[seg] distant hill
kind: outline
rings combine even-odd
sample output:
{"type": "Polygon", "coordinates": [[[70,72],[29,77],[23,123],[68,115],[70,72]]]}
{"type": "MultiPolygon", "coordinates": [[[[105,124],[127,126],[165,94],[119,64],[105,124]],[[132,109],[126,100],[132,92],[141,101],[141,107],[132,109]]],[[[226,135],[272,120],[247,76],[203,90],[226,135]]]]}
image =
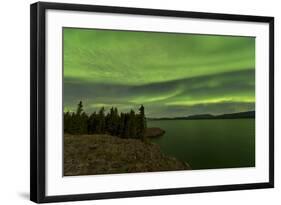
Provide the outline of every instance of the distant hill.
{"type": "Polygon", "coordinates": [[[179,117],[169,118],[165,117],[161,118],[148,118],[148,120],[187,120],[212,119],[236,119],[251,118],[255,118],[255,111],[247,111],[247,112],[229,113],[228,114],[214,115],[208,114],[192,115],[184,117],[179,117]]]}

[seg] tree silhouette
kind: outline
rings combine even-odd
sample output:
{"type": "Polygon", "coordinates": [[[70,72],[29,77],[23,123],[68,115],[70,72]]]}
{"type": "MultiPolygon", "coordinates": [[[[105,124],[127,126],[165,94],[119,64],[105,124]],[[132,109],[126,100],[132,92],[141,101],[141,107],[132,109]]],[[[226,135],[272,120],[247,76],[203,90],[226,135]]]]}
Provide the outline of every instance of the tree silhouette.
{"type": "Polygon", "coordinates": [[[67,113],[64,113],[64,132],[66,133],[70,133],[70,127],[72,126],[71,123],[71,118],[72,120],[71,115],[69,112],[65,112],[67,113]]]}
{"type": "Polygon", "coordinates": [[[106,117],[106,130],[112,135],[113,135],[117,134],[118,122],[118,113],[117,109],[115,109],[112,107],[106,117]]]}
{"type": "Polygon", "coordinates": [[[81,114],[83,111],[83,106],[82,101],[80,101],[77,108],[76,115],[81,115],[81,114]]]}
{"type": "Polygon", "coordinates": [[[97,120],[97,115],[95,111],[94,113],[93,113],[89,116],[87,126],[88,124],[87,128],[88,126],[88,134],[92,134],[96,133],[98,121],[97,120]]]}
{"type": "Polygon", "coordinates": [[[129,124],[130,122],[129,127],[129,135],[131,138],[135,138],[137,137],[136,134],[137,129],[136,122],[137,124],[135,114],[136,113],[132,110],[131,110],[129,116],[129,124]]]}
{"type": "Polygon", "coordinates": [[[145,135],[145,130],[147,126],[146,125],[146,120],[144,107],[142,104],[140,108],[139,107],[138,122],[137,133],[137,137],[141,139],[144,139],[145,135]]]}
{"type": "Polygon", "coordinates": [[[125,138],[129,138],[130,130],[130,115],[127,113],[125,113],[124,127],[123,134],[124,139],[125,138]]]}
{"type": "Polygon", "coordinates": [[[88,121],[88,116],[84,111],[79,117],[80,122],[79,129],[79,133],[82,134],[87,134],[88,132],[88,123],[87,125],[88,121]]]}
{"type": "Polygon", "coordinates": [[[120,119],[118,129],[118,136],[124,137],[125,133],[125,114],[123,113],[120,114],[120,119]]]}
{"type": "Polygon", "coordinates": [[[139,109],[139,113],[137,114],[132,110],[128,113],[121,113],[119,115],[117,107],[112,107],[106,115],[104,107],[100,108],[99,113],[94,112],[89,115],[83,110],[83,104],[81,100],[77,106],[76,112],[64,112],[64,132],[71,134],[109,134],[113,136],[118,136],[124,138],[131,138],[144,139],[146,126],[145,110],[143,104],[139,109]]]}
{"type": "Polygon", "coordinates": [[[101,134],[105,133],[106,128],[105,119],[105,112],[104,114],[105,110],[104,107],[102,107],[99,112],[98,115],[97,119],[98,119],[97,127],[96,129],[97,133],[101,134]]]}

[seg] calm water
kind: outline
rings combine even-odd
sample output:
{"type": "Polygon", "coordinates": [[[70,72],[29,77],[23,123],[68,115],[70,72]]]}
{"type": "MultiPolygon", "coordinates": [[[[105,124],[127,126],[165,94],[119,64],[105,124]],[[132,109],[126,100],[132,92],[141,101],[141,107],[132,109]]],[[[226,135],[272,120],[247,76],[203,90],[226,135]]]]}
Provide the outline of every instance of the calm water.
{"type": "Polygon", "coordinates": [[[176,120],[148,121],[148,127],[160,127],[166,131],[165,135],[151,140],[160,145],[163,152],[180,160],[185,161],[191,165],[192,169],[228,168],[233,167],[250,167],[255,166],[255,119],[223,119],[221,120],[176,120]]]}

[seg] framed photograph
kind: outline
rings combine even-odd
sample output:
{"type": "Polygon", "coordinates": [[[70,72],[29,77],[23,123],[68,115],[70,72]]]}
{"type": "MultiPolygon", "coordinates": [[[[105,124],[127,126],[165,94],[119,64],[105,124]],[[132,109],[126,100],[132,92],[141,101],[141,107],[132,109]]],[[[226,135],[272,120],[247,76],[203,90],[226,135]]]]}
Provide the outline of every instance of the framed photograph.
{"type": "Polygon", "coordinates": [[[162,195],[265,188],[274,188],[274,17],[225,14],[103,6],[39,2],[31,5],[31,141],[31,154],[30,199],[36,203],[162,195]]]}

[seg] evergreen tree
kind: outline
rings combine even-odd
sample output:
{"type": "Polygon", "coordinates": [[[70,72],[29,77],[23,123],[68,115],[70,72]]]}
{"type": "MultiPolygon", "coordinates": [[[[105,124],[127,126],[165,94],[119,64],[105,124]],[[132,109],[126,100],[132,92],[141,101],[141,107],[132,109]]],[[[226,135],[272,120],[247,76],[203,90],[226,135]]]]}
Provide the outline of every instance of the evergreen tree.
{"type": "Polygon", "coordinates": [[[80,120],[79,133],[80,134],[87,134],[88,132],[88,116],[85,112],[81,112],[83,113],[79,116],[80,120]]]}
{"type": "Polygon", "coordinates": [[[112,132],[113,130],[112,134],[114,135],[118,135],[119,130],[118,132],[118,130],[120,122],[120,118],[118,112],[118,110],[115,106],[113,113],[113,121],[112,119],[113,123],[113,128],[112,132]]]}
{"type": "Polygon", "coordinates": [[[77,108],[76,113],[71,113],[71,114],[68,112],[64,113],[64,131],[65,133],[76,134],[86,134],[88,129],[87,128],[87,123],[88,117],[86,113],[84,112],[83,111],[83,105],[81,100],[77,106],[77,108]]]}
{"type": "Polygon", "coordinates": [[[69,130],[70,132],[70,128],[71,124],[70,126],[71,116],[69,112],[65,112],[67,113],[64,113],[64,133],[70,133],[69,130]]]}
{"type": "Polygon", "coordinates": [[[120,122],[118,128],[118,136],[124,137],[125,135],[125,115],[126,114],[122,113],[120,115],[120,122]]]}
{"type": "Polygon", "coordinates": [[[147,126],[146,124],[146,120],[144,107],[142,104],[141,107],[139,109],[138,120],[137,135],[138,138],[143,140],[145,136],[145,131],[147,126]]]}
{"type": "Polygon", "coordinates": [[[112,135],[114,135],[115,130],[114,129],[114,110],[113,106],[110,110],[109,114],[108,112],[106,119],[107,117],[106,124],[106,131],[107,131],[112,135]]]}
{"type": "Polygon", "coordinates": [[[98,113],[95,112],[88,116],[88,114],[84,112],[83,107],[82,101],[80,101],[77,106],[76,112],[68,112],[64,113],[64,132],[71,134],[103,134],[107,133],[114,136],[119,136],[125,138],[133,138],[144,139],[146,127],[146,120],[144,107],[142,104],[139,109],[139,113],[137,114],[132,110],[128,113],[118,113],[118,109],[116,107],[112,107],[109,112],[105,116],[105,110],[103,106],[98,113]]]}
{"type": "Polygon", "coordinates": [[[129,138],[130,136],[130,115],[127,113],[125,113],[124,122],[124,126],[123,135],[121,135],[125,138],[129,138]]]}
{"type": "Polygon", "coordinates": [[[97,120],[97,116],[96,112],[95,112],[91,114],[88,119],[88,124],[87,122],[88,126],[88,132],[89,134],[93,134],[97,132],[96,129],[97,131],[97,126],[98,122],[97,120]]]}
{"type": "Polygon", "coordinates": [[[77,122],[78,124],[76,114],[73,112],[71,115],[71,117],[69,131],[70,134],[76,134],[77,132],[77,126],[78,128],[77,122]]]}
{"type": "Polygon", "coordinates": [[[132,138],[136,138],[136,129],[137,131],[136,122],[137,124],[135,117],[135,112],[132,110],[131,109],[129,116],[129,137],[132,138]]]}
{"type": "Polygon", "coordinates": [[[77,107],[76,115],[81,115],[83,111],[83,106],[82,101],[80,101],[77,107]]]}
{"type": "Polygon", "coordinates": [[[105,115],[104,111],[105,111],[104,107],[102,107],[99,112],[98,115],[97,120],[98,118],[98,122],[97,126],[96,131],[98,134],[102,134],[105,133],[106,130],[104,129],[106,128],[105,125],[105,115]]]}

